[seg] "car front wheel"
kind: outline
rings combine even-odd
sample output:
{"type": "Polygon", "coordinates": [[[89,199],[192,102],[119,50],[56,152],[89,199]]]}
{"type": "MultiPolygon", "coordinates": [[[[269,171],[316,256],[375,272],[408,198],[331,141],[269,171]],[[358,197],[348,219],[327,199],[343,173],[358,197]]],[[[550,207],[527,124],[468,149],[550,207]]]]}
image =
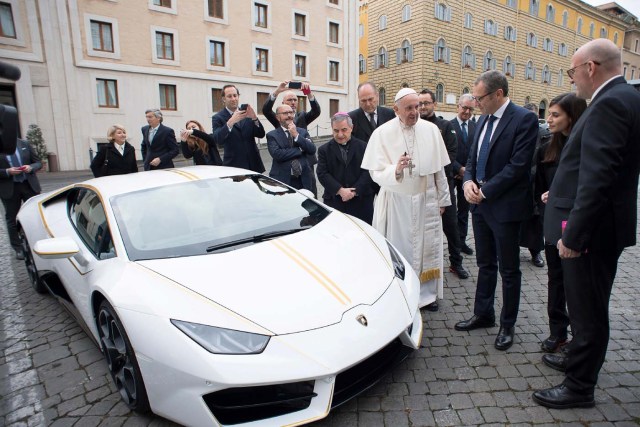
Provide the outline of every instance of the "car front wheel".
{"type": "Polygon", "coordinates": [[[123,400],[131,410],[142,413],[149,411],[150,407],[143,380],[135,354],[124,328],[114,309],[108,301],[105,300],[100,304],[97,321],[101,347],[107,361],[109,370],[117,388],[123,400]]]}
{"type": "Polygon", "coordinates": [[[22,245],[22,249],[24,256],[24,260],[30,283],[36,292],[40,293],[44,293],[47,291],[46,287],[43,282],[40,278],[34,260],[26,235],[22,229],[19,233],[21,239],[22,245]]]}

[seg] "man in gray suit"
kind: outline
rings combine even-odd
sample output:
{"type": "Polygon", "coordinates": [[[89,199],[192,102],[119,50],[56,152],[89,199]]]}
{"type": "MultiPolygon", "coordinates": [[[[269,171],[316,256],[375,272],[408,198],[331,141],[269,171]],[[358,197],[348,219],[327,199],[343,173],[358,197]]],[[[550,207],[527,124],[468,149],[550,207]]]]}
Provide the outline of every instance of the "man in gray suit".
{"type": "Polygon", "coordinates": [[[18,138],[16,150],[13,154],[0,156],[0,197],[4,206],[6,223],[11,245],[15,251],[17,259],[23,260],[24,256],[21,240],[17,231],[16,218],[22,203],[40,192],[41,188],[35,172],[42,168],[41,160],[28,142],[18,138]]]}

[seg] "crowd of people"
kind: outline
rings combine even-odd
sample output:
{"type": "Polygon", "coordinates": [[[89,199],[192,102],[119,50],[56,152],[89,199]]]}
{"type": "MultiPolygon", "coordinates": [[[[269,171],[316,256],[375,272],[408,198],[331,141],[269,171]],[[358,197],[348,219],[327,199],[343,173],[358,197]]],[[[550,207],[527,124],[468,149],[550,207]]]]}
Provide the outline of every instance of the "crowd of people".
{"type": "MultiPolygon", "coordinates": [[[[540,132],[536,105],[517,106],[509,97],[508,77],[497,71],[483,72],[474,83],[472,93],[459,96],[456,118],[448,121],[436,116],[437,101],[433,91],[403,88],[395,95],[393,109],[379,105],[378,90],[373,82],[362,83],[357,90],[359,108],[331,116],[332,140],[316,149],[306,129],[322,112],[307,82],[295,88],[307,96],[312,110],[298,111],[298,94],[284,81],[270,95],[260,111],[275,128],[267,133],[251,105],[240,103],[239,89],[230,83],[222,88],[223,109],[213,116],[211,135],[195,120],[188,120],[178,142],[174,131],[162,124],[161,110],[147,109],[141,148],[144,171],[171,167],[180,150],[197,165],[227,165],[264,173],[265,168],[254,139],[265,137],[273,162],[269,175],[295,188],[309,190],[317,197],[316,175],[324,190],[322,200],[329,206],[372,225],[392,243],[413,268],[421,281],[420,306],[435,312],[443,295],[444,262],[443,239],[448,239],[449,271],[464,281],[471,276],[462,264],[463,254],[474,255],[478,269],[472,314],[453,326],[458,332],[499,326],[493,346],[502,352],[513,346],[521,293],[520,247],[529,248],[533,265],[547,266],[549,335],[541,341],[543,363],[566,374],[560,385],[533,393],[534,402],[553,408],[591,407],[595,404],[593,393],[609,340],[608,304],[619,257],[625,247],[636,244],[636,214],[640,148],[635,139],[640,132],[640,93],[627,85],[621,74],[620,50],[607,39],[596,39],[579,48],[573,55],[568,75],[577,92],[560,94],[549,103],[548,132],[540,132]],[[494,307],[499,272],[501,277],[502,309],[497,317],[494,307]],[[468,217],[471,214],[475,252],[468,239],[468,217]],[[273,109],[280,94],[283,102],[273,109]]],[[[15,155],[0,157],[0,193],[5,209],[10,240],[18,258],[24,257],[14,220],[21,203],[41,190],[34,174],[42,165],[29,144],[20,141],[15,155]]],[[[101,147],[90,165],[95,177],[138,172],[136,157],[123,126],[113,124],[108,131],[108,143],[101,147]]]]}

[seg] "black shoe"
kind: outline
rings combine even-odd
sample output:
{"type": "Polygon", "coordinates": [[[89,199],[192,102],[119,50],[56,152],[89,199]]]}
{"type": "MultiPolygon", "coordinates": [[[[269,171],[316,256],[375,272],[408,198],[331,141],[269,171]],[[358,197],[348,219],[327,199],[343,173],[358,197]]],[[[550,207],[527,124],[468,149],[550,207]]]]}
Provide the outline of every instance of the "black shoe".
{"type": "Polygon", "coordinates": [[[438,302],[436,301],[433,302],[425,306],[424,309],[431,312],[437,312],[439,308],[438,302]]]}
{"type": "Polygon", "coordinates": [[[556,409],[581,408],[590,408],[595,406],[595,402],[593,394],[584,394],[575,392],[569,389],[563,384],[547,389],[534,392],[532,397],[535,402],[543,406],[556,409]]]}
{"type": "Polygon", "coordinates": [[[551,368],[561,372],[565,372],[567,367],[567,356],[561,353],[559,354],[546,354],[542,356],[542,360],[544,364],[551,368]]]}
{"type": "Polygon", "coordinates": [[[15,251],[15,258],[18,260],[24,260],[25,258],[24,254],[22,250],[23,249],[20,249],[15,251]]]}
{"type": "Polygon", "coordinates": [[[513,344],[515,332],[515,327],[503,327],[501,326],[495,340],[494,347],[499,350],[504,351],[511,347],[513,344]]]}
{"type": "Polygon", "coordinates": [[[567,343],[567,338],[558,337],[554,336],[550,336],[541,343],[541,347],[542,351],[549,353],[553,353],[559,350],[563,346],[567,343]]]}
{"type": "Polygon", "coordinates": [[[495,317],[481,317],[474,315],[469,319],[459,322],[455,324],[454,329],[460,331],[470,331],[476,329],[482,328],[491,327],[495,326],[495,317]]]}
{"type": "Polygon", "coordinates": [[[471,255],[474,253],[472,249],[465,243],[464,242],[461,246],[461,252],[467,255],[471,255]]]}
{"type": "Polygon", "coordinates": [[[545,264],[542,256],[540,252],[536,252],[538,253],[532,253],[531,256],[531,262],[534,266],[539,267],[544,267],[545,264]]]}
{"type": "Polygon", "coordinates": [[[461,279],[465,279],[469,278],[469,274],[464,268],[462,265],[452,265],[449,267],[449,271],[453,273],[461,279]]]}

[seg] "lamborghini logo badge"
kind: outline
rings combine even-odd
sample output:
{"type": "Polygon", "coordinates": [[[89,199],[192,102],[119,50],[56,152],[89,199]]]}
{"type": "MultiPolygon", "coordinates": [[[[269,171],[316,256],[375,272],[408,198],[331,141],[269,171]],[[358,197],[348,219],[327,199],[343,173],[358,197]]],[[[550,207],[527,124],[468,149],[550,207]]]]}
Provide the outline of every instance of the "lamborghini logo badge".
{"type": "Polygon", "coordinates": [[[366,327],[368,326],[368,322],[367,318],[363,315],[361,314],[356,317],[356,320],[362,325],[366,327]]]}

